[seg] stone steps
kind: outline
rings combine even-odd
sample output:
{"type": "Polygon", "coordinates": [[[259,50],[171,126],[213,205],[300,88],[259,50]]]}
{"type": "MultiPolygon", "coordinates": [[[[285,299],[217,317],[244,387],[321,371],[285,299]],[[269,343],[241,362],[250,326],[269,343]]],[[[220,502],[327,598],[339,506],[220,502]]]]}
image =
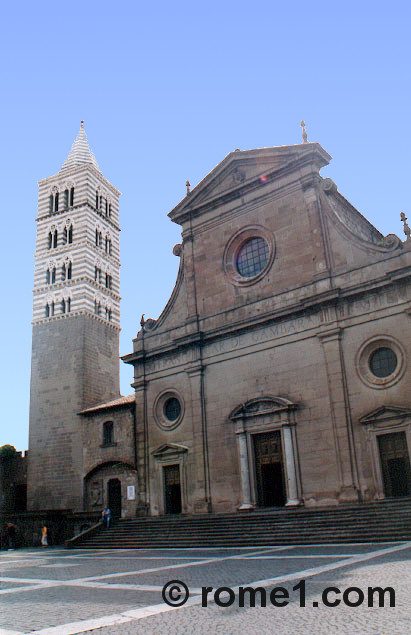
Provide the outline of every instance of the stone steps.
{"type": "Polygon", "coordinates": [[[281,509],[225,514],[215,514],[187,517],[181,516],[120,520],[108,529],[103,529],[92,535],[72,539],[67,546],[79,548],[127,548],[214,547],[330,543],[398,541],[411,540],[411,498],[359,505],[353,505],[322,509],[281,509]]]}

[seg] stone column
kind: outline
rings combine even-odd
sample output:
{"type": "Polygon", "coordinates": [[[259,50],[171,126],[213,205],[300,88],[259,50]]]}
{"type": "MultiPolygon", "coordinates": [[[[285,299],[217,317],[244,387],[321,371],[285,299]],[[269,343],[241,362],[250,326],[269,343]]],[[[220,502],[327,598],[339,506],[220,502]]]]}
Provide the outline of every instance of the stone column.
{"type": "Polygon", "coordinates": [[[301,504],[298,495],[297,477],[292,435],[291,426],[282,426],[283,437],[283,441],[285,456],[285,468],[287,483],[287,499],[286,506],[295,506],[301,504]]]}
{"type": "Polygon", "coordinates": [[[241,493],[242,501],[239,510],[253,509],[253,505],[251,500],[250,477],[246,433],[244,430],[237,433],[238,444],[240,460],[241,493]]]}

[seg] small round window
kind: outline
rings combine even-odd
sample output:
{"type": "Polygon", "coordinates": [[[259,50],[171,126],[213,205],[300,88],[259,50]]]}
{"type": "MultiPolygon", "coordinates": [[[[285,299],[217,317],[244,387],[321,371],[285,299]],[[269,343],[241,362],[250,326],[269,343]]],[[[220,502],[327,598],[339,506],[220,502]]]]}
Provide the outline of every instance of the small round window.
{"type": "Polygon", "coordinates": [[[165,402],[164,407],[164,414],[167,419],[171,422],[176,421],[179,417],[181,413],[181,405],[177,398],[171,397],[165,402]]]}
{"type": "Polygon", "coordinates": [[[374,351],[370,357],[369,362],[370,370],[376,377],[383,378],[387,377],[395,371],[397,366],[397,356],[391,348],[381,347],[374,351]]]}
{"type": "Polygon", "coordinates": [[[359,350],[356,357],[356,367],[360,380],[367,386],[374,389],[385,389],[391,387],[403,377],[406,369],[406,355],[403,347],[397,340],[390,336],[386,335],[379,335],[371,338],[364,343],[359,350]]]}
{"type": "Polygon", "coordinates": [[[244,243],[239,250],[236,262],[238,274],[246,278],[251,278],[259,274],[265,267],[269,259],[269,247],[266,241],[260,237],[253,237],[244,243]]]}

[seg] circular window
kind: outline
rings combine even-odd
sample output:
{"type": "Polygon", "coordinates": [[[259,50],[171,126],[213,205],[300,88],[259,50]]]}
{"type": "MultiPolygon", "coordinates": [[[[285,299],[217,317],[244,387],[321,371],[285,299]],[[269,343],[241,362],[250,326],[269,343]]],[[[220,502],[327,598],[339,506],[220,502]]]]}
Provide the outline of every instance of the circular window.
{"type": "Polygon", "coordinates": [[[370,370],[376,377],[383,378],[387,377],[392,374],[395,370],[397,365],[397,356],[391,348],[381,347],[371,354],[369,361],[370,370]]]}
{"type": "Polygon", "coordinates": [[[274,259],[275,251],[275,245],[273,235],[263,227],[255,225],[256,226],[250,226],[237,232],[228,242],[224,251],[223,259],[224,269],[233,284],[240,286],[244,286],[251,285],[259,281],[269,270],[274,259]]]}
{"type": "Polygon", "coordinates": [[[164,430],[174,430],[181,422],[184,415],[184,402],[180,394],[179,394],[174,390],[166,390],[158,395],[154,403],[153,412],[155,421],[160,428],[164,430]]]}
{"type": "Polygon", "coordinates": [[[166,401],[164,405],[164,414],[169,421],[173,422],[177,420],[180,415],[181,411],[181,407],[180,403],[177,398],[173,397],[169,397],[166,401]]]}
{"type": "Polygon", "coordinates": [[[268,261],[269,255],[269,248],[267,243],[262,237],[256,237],[249,239],[241,246],[237,256],[237,270],[241,276],[248,278],[258,275],[265,267],[268,261]]]}
{"type": "Polygon", "coordinates": [[[404,349],[400,343],[390,336],[377,336],[365,342],[358,352],[356,362],[356,368],[359,376],[363,383],[369,387],[377,389],[382,389],[390,387],[400,380],[404,373],[406,368],[406,358],[404,349]]]}

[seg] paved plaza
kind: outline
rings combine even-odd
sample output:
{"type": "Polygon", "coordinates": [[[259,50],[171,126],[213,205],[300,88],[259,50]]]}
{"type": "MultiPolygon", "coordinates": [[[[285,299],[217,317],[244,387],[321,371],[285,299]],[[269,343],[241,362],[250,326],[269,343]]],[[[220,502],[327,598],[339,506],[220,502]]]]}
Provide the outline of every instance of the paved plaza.
{"type": "Polygon", "coordinates": [[[268,633],[283,634],[392,634],[405,635],[411,632],[411,543],[366,544],[220,549],[103,550],[95,551],[54,549],[5,551],[0,552],[0,635],[35,633],[46,635],[69,635],[92,632],[97,635],[171,634],[235,635],[268,633]],[[173,583],[165,596],[171,606],[161,597],[164,584],[174,580],[183,582],[189,590],[188,601],[182,606],[174,606],[184,600],[184,587],[177,582],[173,583]],[[368,588],[393,588],[383,594],[372,590],[373,606],[368,606],[368,588]],[[240,589],[247,586],[261,589],[255,593],[255,606],[250,606],[250,593],[240,589]],[[324,599],[339,606],[324,606],[324,599]],[[207,595],[201,589],[212,586],[207,595]],[[381,595],[385,606],[378,606],[381,595]],[[216,593],[219,587],[229,587],[216,593]],[[244,606],[240,606],[241,594],[244,606]]]}

